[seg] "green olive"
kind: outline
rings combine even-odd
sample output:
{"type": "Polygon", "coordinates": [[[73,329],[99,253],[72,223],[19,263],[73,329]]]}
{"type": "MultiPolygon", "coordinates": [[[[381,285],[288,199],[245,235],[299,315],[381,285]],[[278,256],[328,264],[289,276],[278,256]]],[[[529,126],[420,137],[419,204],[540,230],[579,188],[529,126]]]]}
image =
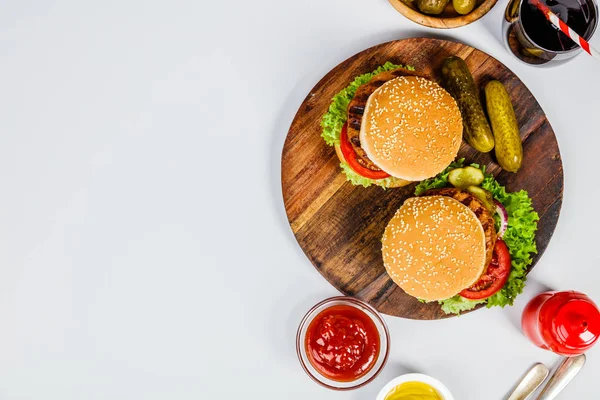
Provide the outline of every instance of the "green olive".
{"type": "Polygon", "coordinates": [[[476,0],[453,0],[453,6],[457,13],[464,15],[465,15],[469,13],[474,9],[476,4],[476,0]]]}
{"type": "Polygon", "coordinates": [[[416,0],[416,5],[420,11],[426,14],[432,14],[434,15],[441,14],[444,10],[446,6],[449,2],[449,0],[416,0]]]}

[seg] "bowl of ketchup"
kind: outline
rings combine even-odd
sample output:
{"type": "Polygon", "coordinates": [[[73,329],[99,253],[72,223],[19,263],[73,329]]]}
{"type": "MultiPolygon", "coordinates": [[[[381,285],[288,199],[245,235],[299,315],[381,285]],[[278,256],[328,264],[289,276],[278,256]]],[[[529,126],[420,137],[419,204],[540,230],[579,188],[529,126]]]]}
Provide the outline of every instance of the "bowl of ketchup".
{"type": "Polygon", "coordinates": [[[386,324],[378,312],[368,304],[355,298],[339,296],[327,299],[314,306],[303,318],[298,329],[296,346],[300,363],[307,374],[318,383],[331,389],[340,390],[356,389],[372,381],[384,367],[389,353],[389,334],[386,324]]]}

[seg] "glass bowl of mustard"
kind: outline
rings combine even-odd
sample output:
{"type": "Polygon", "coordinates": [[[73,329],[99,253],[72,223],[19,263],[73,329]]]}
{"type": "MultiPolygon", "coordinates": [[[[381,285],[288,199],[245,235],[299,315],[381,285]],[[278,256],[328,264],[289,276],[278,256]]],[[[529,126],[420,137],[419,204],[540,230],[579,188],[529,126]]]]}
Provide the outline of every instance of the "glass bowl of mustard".
{"type": "Polygon", "coordinates": [[[387,384],[382,389],[375,400],[411,400],[415,399],[424,400],[455,400],[447,387],[435,378],[424,374],[414,373],[403,375],[393,379],[387,384]]]}

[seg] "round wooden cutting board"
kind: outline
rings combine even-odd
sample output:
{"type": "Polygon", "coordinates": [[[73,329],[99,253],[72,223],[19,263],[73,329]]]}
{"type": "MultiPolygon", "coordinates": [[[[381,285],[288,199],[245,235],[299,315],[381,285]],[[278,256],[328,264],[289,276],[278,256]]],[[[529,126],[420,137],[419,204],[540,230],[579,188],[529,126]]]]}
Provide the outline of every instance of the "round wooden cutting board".
{"type": "Polygon", "coordinates": [[[536,239],[538,252],[533,261],[534,266],[546,248],[556,226],[562,202],[563,184],[562,161],[554,132],[538,102],[517,76],[501,63],[487,54],[464,44],[429,38],[412,38],[385,43],[366,50],[346,60],[329,72],[310,92],[296,114],[285,142],[282,157],[282,185],[284,202],[290,224],[298,242],[310,261],[329,282],[344,294],[363,299],[385,314],[414,319],[438,319],[447,317],[437,303],[424,304],[403,292],[388,276],[382,262],[380,239],[388,221],[407,198],[413,196],[415,183],[406,187],[385,190],[375,186],[367,188],[354,186],[346,181],[333,147],[327,146],[321,137],[320,119],[328,108],[332,97],[345,87],[358,75],[372,71],[387,61],[412,66],[439,81],[442,62],[447,56],[456,55],[464,58],[480,89],[491,79],[501,80],[511,97],[520,127],[524,150],[524,164],[517,174],[502,171],[489,154],[478,153],[463,141],[459,154],[469,162],[484,164],[509,191],[527,190],[540,217],[536,239]]]}

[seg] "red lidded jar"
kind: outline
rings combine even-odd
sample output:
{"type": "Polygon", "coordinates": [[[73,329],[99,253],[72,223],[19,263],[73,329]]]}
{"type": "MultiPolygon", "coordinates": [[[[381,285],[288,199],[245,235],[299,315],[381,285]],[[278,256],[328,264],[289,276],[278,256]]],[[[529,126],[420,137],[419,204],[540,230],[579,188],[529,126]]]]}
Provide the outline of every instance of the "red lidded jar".
{"type": "Polygon", "coordinates": [[[537,346],[565,356],[571,356],[581,354],[585,352],[594,345],[600,335],[600,311],[594,302],[589,297],[582,293],[574,291],[565,291],[563,292],[545,292],[532,299],[525,308],[522,317],[522,327],[525,335],[537,346]]]}

